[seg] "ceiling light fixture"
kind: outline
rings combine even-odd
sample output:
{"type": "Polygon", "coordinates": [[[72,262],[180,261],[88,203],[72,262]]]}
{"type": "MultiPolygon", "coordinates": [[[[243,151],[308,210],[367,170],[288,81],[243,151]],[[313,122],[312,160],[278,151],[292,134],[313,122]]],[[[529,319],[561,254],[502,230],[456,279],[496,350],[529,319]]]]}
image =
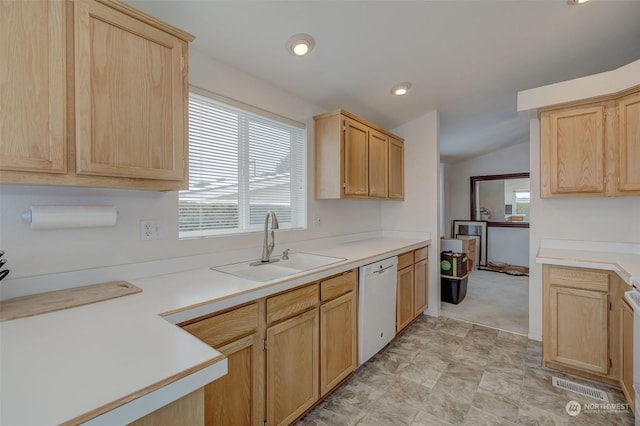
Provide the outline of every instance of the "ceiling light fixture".
{"type": "Polygon", "coordinates": [[[286,44],[288,51],[295,56],[304,56],[308,54],[312,51],[315,46],[315,41],[311,35],[303,33],[292,35],[288,40],[286,44]]]}
{"type": "Polygon", "coordinates": [[[583,4],[590,0],[567,0],[567,4],[571,6],[583,4]]]}
{"type": "Polygon", "coordinates": [[[403,82],[393,86],[390,92],[394,95],[399,96],[405,95],[411,87],[411,83],[409,82],[403,82]]]}

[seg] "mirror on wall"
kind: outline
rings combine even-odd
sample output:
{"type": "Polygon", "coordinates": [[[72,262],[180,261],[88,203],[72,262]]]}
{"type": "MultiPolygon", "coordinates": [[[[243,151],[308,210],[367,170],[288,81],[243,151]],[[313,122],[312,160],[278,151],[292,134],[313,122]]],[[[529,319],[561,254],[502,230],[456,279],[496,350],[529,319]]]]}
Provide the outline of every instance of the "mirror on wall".
{"type": "Polygon", "coordinates": [[[471,220],[488,221],[488,226],[501,227],[518,227],[529,228],[530,186],[529,172],[508,174],[476,176],[470,176],[470,214],[471,220]]]}

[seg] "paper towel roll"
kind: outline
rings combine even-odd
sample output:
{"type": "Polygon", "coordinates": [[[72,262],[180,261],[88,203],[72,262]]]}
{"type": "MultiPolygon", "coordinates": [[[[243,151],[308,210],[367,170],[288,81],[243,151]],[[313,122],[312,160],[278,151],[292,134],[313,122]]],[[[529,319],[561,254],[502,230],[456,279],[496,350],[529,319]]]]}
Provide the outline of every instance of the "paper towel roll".
{"type": "Polygon", "coordinates": [[[36,205],[32,205],[30,211],[22,215],[26,220],[31,222],[31,229],[51,229],[74,228],[115,226],[117,219],[117,212],[114,206],[83,206],[36,205]]]}

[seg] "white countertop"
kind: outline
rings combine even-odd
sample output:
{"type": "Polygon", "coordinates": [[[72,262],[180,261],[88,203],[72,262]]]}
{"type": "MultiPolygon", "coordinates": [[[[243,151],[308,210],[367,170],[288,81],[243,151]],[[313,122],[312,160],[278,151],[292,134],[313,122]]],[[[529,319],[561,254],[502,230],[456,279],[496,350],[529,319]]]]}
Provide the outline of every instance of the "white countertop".
{"type": "Polygon", "coordinates": [[[640,246],[636,244],[602,243],[596,242],[583,242],[552,240],[543,240],[537,254],[536,261],[538,263],[608,270],[616,272],[626,283],[640,288],[640,246]]]}
{"type": "Polygon", "coordinates": [[[220,353],[173,324],[262,297],[426,245],[430,241],[420,238],[379,238],[323,245],[312,253],[344,258],[345,261],[272,282],[255,282],[203,268],[128,281],[143,289],[142,293],[66,310],[0,323],[0,425],[41,425],[92,420],[93,425],[130,421],[159,407],[157,401],[147,404],[146,398],[157,394],[166,403],[226,374],[226,361],[220,353]],[[166,390],[172,386],[181,387],[167,396],[166,390]],[[196,378],[185,385],[185,378],[196,378]]]}

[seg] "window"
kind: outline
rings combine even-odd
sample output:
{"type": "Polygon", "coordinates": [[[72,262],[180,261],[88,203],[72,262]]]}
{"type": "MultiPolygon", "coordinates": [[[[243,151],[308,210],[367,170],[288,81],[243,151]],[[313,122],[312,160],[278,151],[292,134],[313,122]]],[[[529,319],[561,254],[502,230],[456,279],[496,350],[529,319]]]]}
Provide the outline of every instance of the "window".
{"type": "Polygon", "coordinates": [[[304,125],[255,108],[192,88],[189,98],[189,189],[179,193],[179,237],[187,238],[262,230],[266,213],[271,210],[276,213],[281,229],[306,228],[306,130],[304,125]]]}

